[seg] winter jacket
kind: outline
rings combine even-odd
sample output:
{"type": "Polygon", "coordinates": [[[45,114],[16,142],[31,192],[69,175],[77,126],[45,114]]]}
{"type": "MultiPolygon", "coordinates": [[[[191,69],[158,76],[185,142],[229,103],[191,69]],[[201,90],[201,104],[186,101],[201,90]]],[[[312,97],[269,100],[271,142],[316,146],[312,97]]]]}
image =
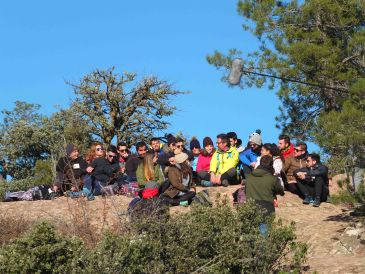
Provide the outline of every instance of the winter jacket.
{"type": "Polygon", "coordinates": [[[93,172],[91,174],[96,180],[100,181],[103,185],[107,185],[114,173],[116,173],[119,169],[119,161],[118,161],[111,163],[106,159],[104,157],[100,157],[93,160],[90,166],[94,168],[93,172]]]}
{"type": "MultiPolygon", "coordinates": [[[[136,173],[137,181],[140,187],[144,187],[147,182],[148,182],[145,176],[144,171],[144,166],[143,162],[141,162],[138,167],[136,173]]],[[[155,166],[154,164],[154,170],[155,178],[149,181],[153,181],[161,185],[164,181],[165,179],[162,172],[160,165],[156,164],[155,166]]]]}
{"type": "Polygon", "coordinates": [[[306,172],[306,180],[309,181],[313,181],[315,177],[322,177],[326,185],[328,186],[329,179],[328,178],[328,168],[324,165],[321,163],[317,163],[316,165],[310,168],[301,168],[294,171],[294,175],[295,177],[298,172],[306,172]]]}
{"type": "Polygon", "coordinates": [[[188,185],[188,187],[184,186],[183,181],[182,171],[180,169],[180,165],[178,164],[174,166],[169,167],[168,175],[168,179],[170,183],[170,184],[165,193],[167,195],[171,198],[175,198],[181,192],[188,192],[192,183],[192,176],[190,176],[190,181],[188,185]]]}
{"type": "Polygon", "coordinates": [[[284,159],[285,159],[289,157],[294,157],[294,148],[293,144],[289,144],[291,145],[287,148],[283,150],[281,150],[281,153],[284,159]]]}
{"type": "Polygon", "coordinates": [[[212,158],[212,155],[209,155],[205,156],[201,154],[198,157],[197,165],[196,170],[197,172],[202,171],[209,171],[210,167],[210,163],[212,158]]]}
{"type": "Polygon", "coordinates": [[[248,177],[246,183],[246,195],[247,199],[251,199],[255,200],[255,202],[263,207],[267,210],[268,214],[275,213],[274,202],[274,197],[279,194],[284,196],[284,190],[280,183],[278,179],[268,171],[259,167],[252,172],[248,177]]]}
{"type": "Polygon", "coordinates": [[[158,164],[164,169],[166,166],[170,166],[169,158],[170,160],[170,158],[175,156],[174,152],[170,150],[168,146],[166,144],[160,152],[159,151],[157,163],[158,164]]]}
{"type": "Polygon", "coordinates": [[[307,155],[308,154],[304,154],[297,157],[289,157],[285,159],[284,170],[285,174],[287,175],[288,183],[295,183],[296,181],[296,179],[294,175],[294,171],[301,168],[306,167],[305,159],[307,155]]]}
{"type": "Polygon", "coordinates": [[[139,164],[143,162],[143,158],[138,156],[139,155],[132,155],[134,156],[130,156],[127,161],[125,166],[126,170],[125,171],[128,176],[132,178],[136,178],[136,172],[139,165],[139,164]]]}
{"type": "Polygon", "coordinates": [[[56,183],[57,184],[71,183],[72,185],[76,182],[74,181],[80,179],[85,175],[87,174],[86,170],[87,166],[87,162],[81,157],[79,157],[73,160],[67,157],[63,157],[61,158],[60,158],[56,166],[56,170],[57,174],[56,183]]]}
{"type": "Polygon", "coordinates": [[[217,174],[223,174],[229,170],[229,169],[236,168],[237,165],[239,161],[237,149],[231,147],[228,151],[223,151],[217,150],[213,155],[210,163],[210,167],[209,171],[214,173],[217,174]]]}
{"type": "Polygon", "coordinates": [[[255,152],[250,148],[244,151],[239,154],[239,159],[244,165],[249,166],[250,166],[251,163],[256,162],[257,162],[257,158],[261,155],[260,154],[255,152]]]}

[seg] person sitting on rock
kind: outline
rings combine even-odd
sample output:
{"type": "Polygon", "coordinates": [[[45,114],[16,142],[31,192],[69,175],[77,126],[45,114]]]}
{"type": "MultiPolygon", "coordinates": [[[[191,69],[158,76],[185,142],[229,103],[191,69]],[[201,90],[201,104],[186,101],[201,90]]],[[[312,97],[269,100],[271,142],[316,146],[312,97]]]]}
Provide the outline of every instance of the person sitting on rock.
{"type": "Polygon", "coordinates": [[[210,163],[215,150],[212,139],[209,137],[205,137],[203,140],[203,148],[200,153],[198,157],[197,166],[196,171],[197,169],[197,175],[199,179],[202,186],[213,186],[213,184],[210,180],[210,175],[209,171],[210,167],[210,163]]]}
{"type": "Polygon", "coordinates": [[[238,182],[237,176],[237,172],[236,167],[239,161],[238,157],[238,153],[236,149],[231,147],[230,146],[229,137],[225,134],[219,134],[217,137],[217,145],[218,149],[214,153],[211,160],[210,165],[209,174],[210,172],[210,181],[214,184],[218,185],[227,186],[230,184],[234,184],[238,182]]]}
{"type": "Polygon", "coordinates": [[[253,171],[256,166],[256,162],[258,157],[261,155],[262,141],[261,134],[261,130],[257,130],[249,136],[249,147],[245,150],[240,153],[239,154],[239,159],[242,163],[242,167],[245,179],[252,171],[253,171]]]}
{"type": "Polygon", "coordinates": [[[314,153],[307,155],[306,160],[307,167],[305,168],[299,169],[294,172],[294,175],[297,179],[298,188],[304,196],[303,204],[308,204],[313,203],[313,207],[319,207],[321,202],[326,201],[329,193],[328,186],[329,179],[328,178],[328,168],[320,162],[320,156],[314,153]]]}
{"type": "Polygon", "coordinates": [[[278,144],[278,148],[279,148],[284,159],[294,156],[294,147],[290,140],[290,136],[286,135],[283,134],[279,136],[278,144]]]}
{"type": "Polygon", "coordinates": [[[137,180],[138,184],[140,188],[144,188],[144,187],[147,183],[152,181],[156,183],[160,186],[162,185],[165,180],[160,165],[156,163],[155,164],[153,160],[154,158],[154,152],[148,152],[144,157],[142,162],[139,164],[136,172],[137,180]]]}
{"type": "Polygon", "coordinates": [[[53,187],[54,192],[61,194],[71,190],[72,192],[76,192],[82,190],[83,184],[83,179],[86,174],[87,162],[83,158],[79,156],[79,152],[76,146],[72,144],[68,144],[66,147],[66,156],[59,159],[56,166],[56,180],[53,187]]]}
{"type": "Polygon", "coordinates": [[[139,165],[143,160],[147,152],[147,146],[145,142],[140,141],[136,143],[135,148],[136,146],[137,155],[131,155],[128,159],[126,163],[126,173],[128,177],[128,181],[137,181],[136,172],[139,165]]]}
{"type": "Polygon", "coordinates": [[[173,206],[182,205],[184,206],[190,204],[195,195],[195,191],[189,190],[193,187],[192,182],[192,171],[188,161],[188,155],[182,152],[174,156],[176,164],[169,167],[168,175],[168,179],[169,185],[166,190],[162,193],[164,200],[168,201],[169,204],[173,206]]]}
{"type": "Polygon", "coordinates": [[[94,150],[94,159],[89,165],[86,170],[90,174],[85,181],[85,183],[83,191],[88,195],[91,193],[94,195],[100,195],[104,194],[104,188],[110,183],[112,178],[116,174],[119,169],[119,161],[116,149],[114,151],[110,150],[106,153],[102,145],[98,143],[91,145],[91,150],[94,150]]]}
{"type": "Polygon", "coordinates": [[[285,160],[284,167],[284,171],[287,177],[287,184],[286,186],[288,191],[292,192],[294,194],[300,194],[297,188],[297,179],[294,175],[294,171],[298,169],[306,167],[306,165],[305,160],[308,154],[307,150],[307,146],[306,143],[302,142],[298,142],[295,147],[294,152],[294,156],[286,158],[285,160]]]}

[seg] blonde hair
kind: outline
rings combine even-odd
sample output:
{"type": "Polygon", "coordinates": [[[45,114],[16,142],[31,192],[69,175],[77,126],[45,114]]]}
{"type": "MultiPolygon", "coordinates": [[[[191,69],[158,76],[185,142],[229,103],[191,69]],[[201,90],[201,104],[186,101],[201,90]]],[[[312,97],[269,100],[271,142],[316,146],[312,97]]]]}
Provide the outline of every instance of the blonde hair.
{"type": "Polygon", "coordinates": [[[146,181],[151,181],[155,180],[155,175],[153,159],[154,155],[149,153],[147,153],[144,158],[143,160],[144,170],[144,175],[146,179],[146,181]]]}

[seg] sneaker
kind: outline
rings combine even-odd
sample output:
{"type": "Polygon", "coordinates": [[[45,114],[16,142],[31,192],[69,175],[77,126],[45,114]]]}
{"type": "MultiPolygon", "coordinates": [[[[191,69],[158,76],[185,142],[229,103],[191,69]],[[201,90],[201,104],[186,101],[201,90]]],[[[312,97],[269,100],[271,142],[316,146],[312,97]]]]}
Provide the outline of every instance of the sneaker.
{"type": "Polygon", "coordinates": [[[313,199],[311,198],[313,197],[307,196],[306,195],[304,201],[303,199],[303,204],[310,204],[313,199]]]}
{"type": "Polygon", "coordinates": [[[222,180],[221,185],[225,187],[226,187],[230,184],[229,183],[227,179],[223,179],[225,180],[222,180]]]}
{"type": "Polygon", "coordinates": [[[316,198],[314,201],[313,206],[315,207],[319,207],[321,203],[320,198],[316,198]]]}
{"type": "Polygon", "coordinates": [[[90,201],[95,200],[95,196],[91,193],[88,193],[86,197],[87,197],[87,201],[90,201]]]}

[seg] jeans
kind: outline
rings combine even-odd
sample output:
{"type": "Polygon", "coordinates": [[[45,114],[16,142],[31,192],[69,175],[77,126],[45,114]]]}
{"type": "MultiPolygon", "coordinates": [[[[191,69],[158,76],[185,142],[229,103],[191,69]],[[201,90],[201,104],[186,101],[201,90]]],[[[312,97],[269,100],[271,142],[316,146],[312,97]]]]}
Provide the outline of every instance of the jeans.
{"type": "Polygon", "coordinates": [[[87,176],[85,179],[84,183],[83,192],[86,194],[92,193],[93,195],[97,196],[102,194],[103,187],[102,183],[91,176],[87,176]]]}

